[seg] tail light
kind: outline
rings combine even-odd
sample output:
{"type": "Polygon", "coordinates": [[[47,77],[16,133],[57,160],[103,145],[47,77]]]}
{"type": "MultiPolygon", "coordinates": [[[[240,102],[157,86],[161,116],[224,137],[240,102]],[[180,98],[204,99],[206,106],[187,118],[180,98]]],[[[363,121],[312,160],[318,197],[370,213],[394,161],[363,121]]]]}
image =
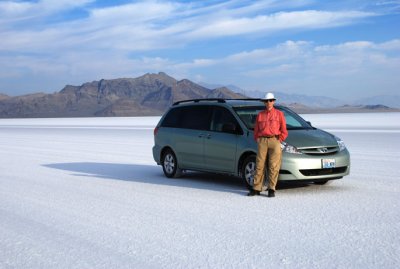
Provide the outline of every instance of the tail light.
{"type": "Polygon", "coordinates": [[[158,127],[155,127],[153,132],[154,134],[155,137],[158,131],[158,127]]]}

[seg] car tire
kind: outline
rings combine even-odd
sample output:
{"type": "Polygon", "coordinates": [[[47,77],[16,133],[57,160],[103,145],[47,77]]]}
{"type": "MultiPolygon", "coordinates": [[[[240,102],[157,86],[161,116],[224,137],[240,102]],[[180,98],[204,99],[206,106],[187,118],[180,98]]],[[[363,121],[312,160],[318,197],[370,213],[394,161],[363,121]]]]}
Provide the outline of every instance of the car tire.
{"type": "Polygon", "coordinates": [[[242,168],[241,171],[242,178],[249,189],[252,189],[254,180],[254,174],[256,167],[256,157],[255,155],[251,155],[247,157],[246,158],[243,162],[242,168]]]}
{"type": "Polygon", "coordinates": [[[171,178],[176,178],[180,176],[182,171],[179,167],[178,164],[178,162],[176,156],[172,150],[168,149],[169,150],[166,150],[162,156],[162,160],[161,164],[162,164],[163,171],[166,177],[171,178]]]}

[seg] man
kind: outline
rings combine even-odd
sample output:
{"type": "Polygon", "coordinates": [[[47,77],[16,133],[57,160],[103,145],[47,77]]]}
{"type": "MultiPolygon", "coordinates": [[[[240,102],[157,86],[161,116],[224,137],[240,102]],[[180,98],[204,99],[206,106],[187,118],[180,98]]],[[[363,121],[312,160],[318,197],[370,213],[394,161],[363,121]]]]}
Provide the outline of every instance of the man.
{"type": "Polygon", "coordinates": [[[254,138],[257,142],[258,146],[258,150],[256,160],[256,168],[254,176],[254,182],[253,189],[247,194],[250,196],[260,195],[264,183],[265,165],[268,156],[268,176],[269,180],[268,189],[268,197],[275,197],[276,184],[277,184],[281,162],[282,149],[281,148],[281,142],[287,138],[288,134],[286,127],[286,121],[282,112],[274,108],[275,98],[273,93],[267,93],[262,100],[266,106],[265,110],[260,112],[257,116],[254,128],[254,138]]]}

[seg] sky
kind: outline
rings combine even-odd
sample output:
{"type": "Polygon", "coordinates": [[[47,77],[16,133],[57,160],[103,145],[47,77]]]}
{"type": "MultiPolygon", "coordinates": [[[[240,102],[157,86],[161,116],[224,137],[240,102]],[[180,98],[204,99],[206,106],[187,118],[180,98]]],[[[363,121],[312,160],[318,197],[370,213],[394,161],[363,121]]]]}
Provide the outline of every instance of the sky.
{"type": "Polygon", "coordinates": [[[177,79],[188,79],[194,82],[237,86],[246,91],[268,91],[331,97],[350,100],[379,95],[399,95],[400,75],[400,0],[381,0],[377,1],[355,0],[314,1],[310,0],[269,0],[251,1],[245,0],[161,1],[49,0],[22,1],[0,1],[0,93],[13,96],[38,92],[52,93],[59,91],[66,85],[78,85],[99,79],[134,78],[149,73],[164,72],[177,79]]]}

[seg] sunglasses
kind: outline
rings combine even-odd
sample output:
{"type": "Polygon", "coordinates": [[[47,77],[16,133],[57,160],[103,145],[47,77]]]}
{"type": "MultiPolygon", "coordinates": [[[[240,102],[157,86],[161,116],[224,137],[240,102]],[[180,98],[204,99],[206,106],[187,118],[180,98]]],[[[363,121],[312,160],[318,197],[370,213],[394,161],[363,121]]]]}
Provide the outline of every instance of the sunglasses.
{"type": "Polygon", "coordinates": [[[268,99],[270,100],[266,100],[263,102],[274,102],[276,100],[272,99],[268,99]]]}

